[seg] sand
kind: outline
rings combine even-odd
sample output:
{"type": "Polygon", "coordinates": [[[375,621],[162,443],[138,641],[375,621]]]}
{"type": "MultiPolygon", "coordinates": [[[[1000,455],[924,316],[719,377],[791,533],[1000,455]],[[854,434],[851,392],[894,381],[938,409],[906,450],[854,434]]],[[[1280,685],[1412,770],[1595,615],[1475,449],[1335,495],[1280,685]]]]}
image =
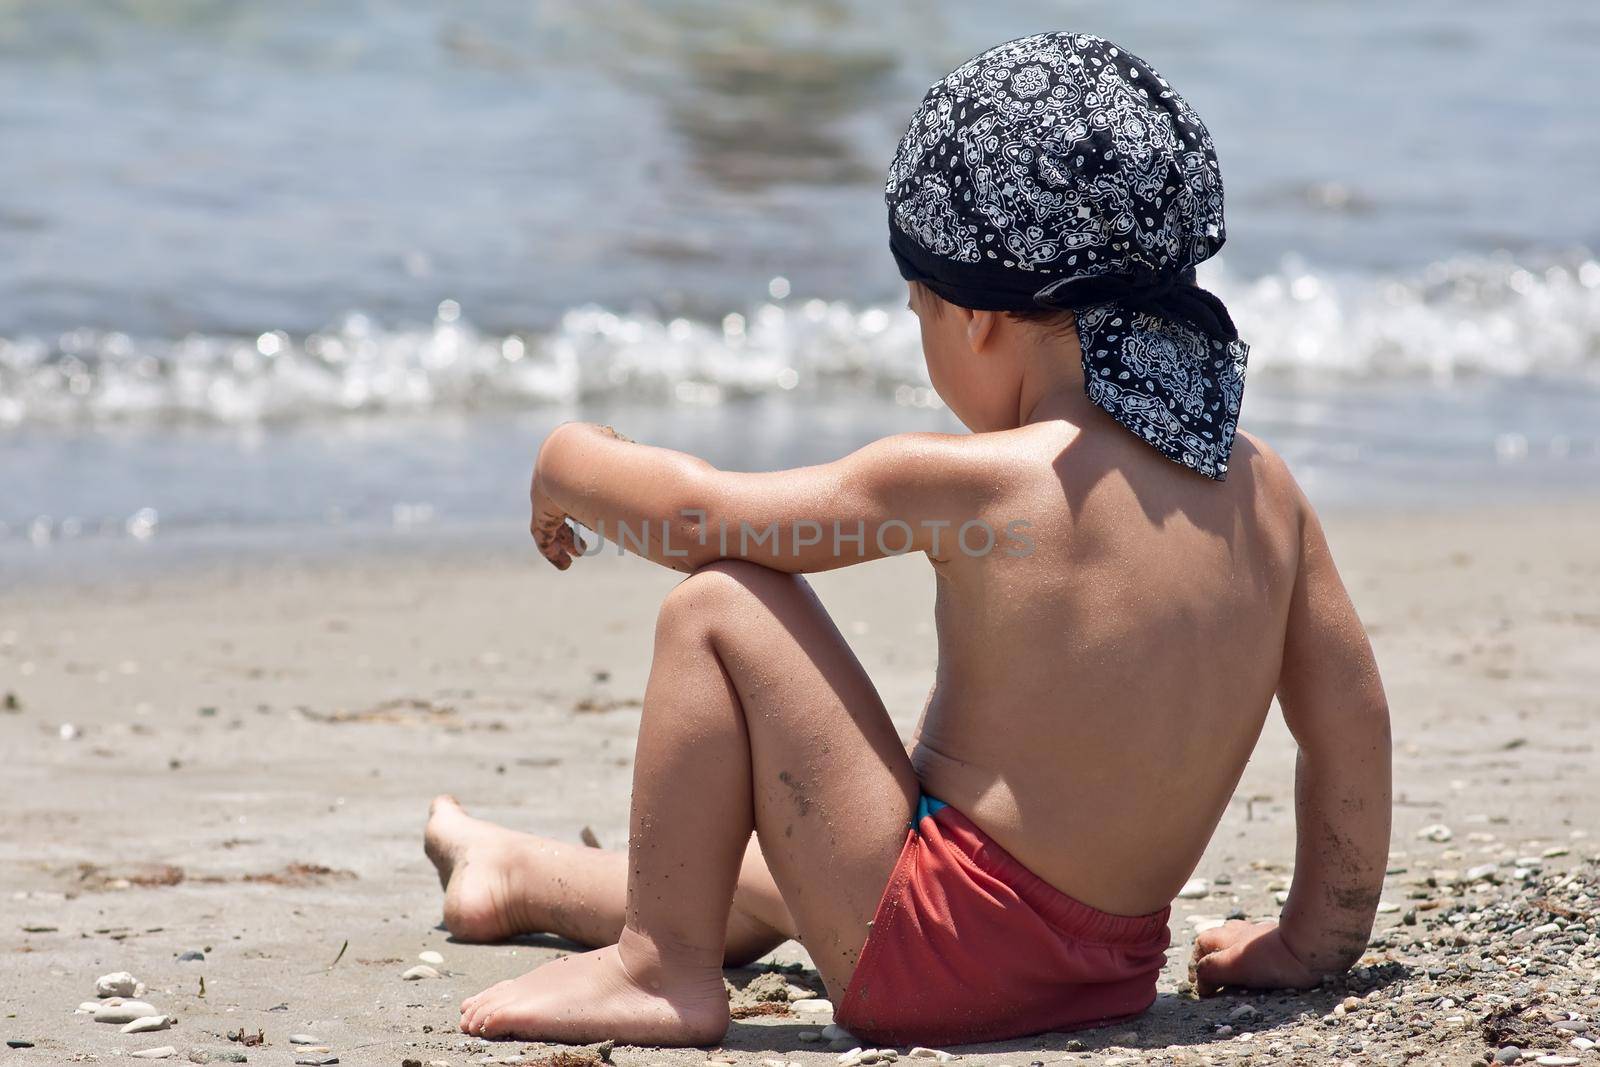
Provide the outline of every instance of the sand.
{"type": "MultiPolygon", "coordinates": [[[[484,1051],[455,1031],[460,998],[553,956],[562,946],[536,937],[503,947],[454,944],[439,925],[439,887],[419,845],[426,804],[434,792],[456,792],[475,814],[574,841],[586,825],[608,846],[624,842],[631,755],[656,605],[676,576],[635,560],[589,559],[564,576],[509,542],[504,549],[394,553],[283,563],[209,561],[189,571],[122,566],[116,575],[12,588],[0,603],[0,693],[17,706],[0,711],[0,1039],[32,1041],[36,1047],[0,1053],[0,1064],[62,1063],[170,1044],[179,1054],[245,1050],[252,1063],[293,1063],[292,1032],[318,1036],[344,1064],[480,1063],[484,1051]],[[144,998],[179,1020],[172,1030],[132,1036],[73,1012],[102,973],[130,970],[148,985],[144,998]],[[406,982],[400,976],[425,949],[442,953],[444,978],[406,982]],[[269,1044],[245,1049],[227,1035],[263,1031],[269,1044]]],[[[1596,747],[1600,726],[1600,506],[1328,519],[1333,546],[1377,648],[1393,705],[1396,746],[1395,868],[1364,973],[1310,994],[1195,1001],[1182,994],[1195,916],[1270,915],[1293,859],[1292,742],[1274,719],[1197,874],[1226,883],[1173,909],[1174,946],[1156,1007],[1135,1025],[960,1051],[974,1062],[1467,1062],[1504,1042],[1485,1035],[1501,986],[1549,1014],[1542,1033],[1558,1044],[1581,1030],[1551,1031],[1556,1011],[1600,1020],[1594,912],[1577,888],[1600,880],[1596,747]],[[1568,945],[1544,963],[1490,963],[1482,974],[1428,976],[1449,954],[1469,951],[1490,899],[1517,902],[1564,892],[1568,945]],[[1352,990],[1377,1002],[1322,1021],[1352,990]],[[1493,879],[1455,885],[1471,867],[1500,863],[1493,879]],[[1418,830],[1448,825],[1451,841],[1418,840],[1418,830]],[[1541,867],[1517,874],[1515,858],[1532,855],[1541,867]]],[[[891,560],[814,580],[907,731],[932,678],[931,574],[918,560],[891,560]]],[[[774,1058],[819,1067],[838,1055],[798,1039],[824,1016],[736,1021],[724,1045],[739,1063],[774,1058]]],[[[615,1049],[618,1065],[700,1064],[707,1052],[615,1049]]],[[[551,1051],[513,1041],[488,1050],[498,1060],[551,1051]]],[[[1545,1047],[1600,1065],[1600,1053],[1545,1047]]],[[[791,944],[776,959],[804,959],[791,944]]]]}

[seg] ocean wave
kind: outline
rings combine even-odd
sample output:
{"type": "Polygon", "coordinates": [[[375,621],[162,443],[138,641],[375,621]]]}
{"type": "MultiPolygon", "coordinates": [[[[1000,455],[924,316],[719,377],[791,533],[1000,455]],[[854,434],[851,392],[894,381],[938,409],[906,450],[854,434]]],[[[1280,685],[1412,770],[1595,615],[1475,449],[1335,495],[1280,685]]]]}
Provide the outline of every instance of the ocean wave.
{"type": "MultiPolygon", "coordinates": [[[[903,308],[790,297],[788,281],[774,278],[767,303],[708,322],[582,307],[569,311],[548,331],[490,336],[474,327],[454,300],[441,302],[431,325],[389,328],[355,312],[332,328],[300,337],[272,329],[253,337],[191,336],[176,340],[139,339],[117,332],[77,330],[56,337],[0,339],[0,425],[147,420],[247,423],[346,413],[409,412],[621,400],[703,405],[758,394],[854,385],[902,405],[937,406],[922,360],[917,322],[903,308]]],[[[1600,263],[1585,255],[1535,268],[1504,258],[1443,261],[1405,278],[1337,277],[1290,261],[1273,274],[1245,281],[1217,266],[1202,273],[1202,281],[1225,299],[1251,348],[1251,375],[1329,381],[1453,381],[1494,376],[1600,383],[1600,263]]]]}

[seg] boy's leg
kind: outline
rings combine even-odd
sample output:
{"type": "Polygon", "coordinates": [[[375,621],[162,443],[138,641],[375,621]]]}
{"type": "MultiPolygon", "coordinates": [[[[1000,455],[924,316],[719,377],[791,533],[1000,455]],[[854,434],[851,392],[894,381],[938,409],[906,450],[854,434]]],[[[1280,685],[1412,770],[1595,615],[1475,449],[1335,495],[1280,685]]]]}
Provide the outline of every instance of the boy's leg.
{"type": "MultiPolygon", "coordinates": [[[[550,933],[592,947],[614,944],[623,928],[628,865],[626,852],[597,849],[519,832],[468,815],[455,799],[444,794],[433,801],[425,834],[425,850],[437,869],[445,893],[443,921],[457,939],[484,943],[503,941],[522,933],[550,933]]],[[[724,964],[735,967],[755,960],[796,935],[793,924],[754,837],[746,850],[728,926],[724,964]]]]}
{"type": "Polygon", "coordinates": [[[721,979],[722,945],[738,870],[753,826],[800,935],[834,997],[842,996],[903,842],[919,786],[900,741],[867,677],[803,580],[748,564],[722,562],[685,580],[663,606],[636,759],[626,923],[617,946],[557,961],[464,1002],[462,1028],[470,1033],[575,1041],[615,1039],[630,1043],[697,1044],[720,1040],[728,1021],[721,979]]]}

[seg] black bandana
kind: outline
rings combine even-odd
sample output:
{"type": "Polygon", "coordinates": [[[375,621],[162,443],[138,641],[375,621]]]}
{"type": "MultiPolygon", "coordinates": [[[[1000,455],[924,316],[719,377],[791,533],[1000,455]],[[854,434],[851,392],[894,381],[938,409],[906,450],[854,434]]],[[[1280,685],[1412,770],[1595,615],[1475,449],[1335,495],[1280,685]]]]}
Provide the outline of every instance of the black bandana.
{"type": "Polygon", "coordinates": [[[1215,254],[1225,241],[1222,182],[1210,135],[1186,102],[1145,62],[1099,37],[1056,31],[993,47],[931,86],[900,144],[886,183],[892,252],[904,278],[921,282],[951,303],[978,310],[1062,309],[1075,312],[1089,398],[1166,457],[1215,479],[1224,479],[1242,397],[1247,352],[1221,300],[1195,284],[1194,266],[1215,254]]]}

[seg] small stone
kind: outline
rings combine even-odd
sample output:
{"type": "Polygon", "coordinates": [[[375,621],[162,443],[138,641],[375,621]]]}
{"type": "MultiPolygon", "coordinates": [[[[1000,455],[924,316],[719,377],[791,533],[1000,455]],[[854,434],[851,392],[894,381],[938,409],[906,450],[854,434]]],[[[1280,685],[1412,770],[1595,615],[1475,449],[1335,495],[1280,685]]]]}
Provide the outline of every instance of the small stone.
{"type": "Polygon", "coordinates": [[[151,1015],[134,1020],[121,1027],[121,1032],[127,1034],[154,1032],[170,1028],[176,1020],[172,1017],[167,1015],[151,1015]]]}
{"type": "Polygon", "coordinates": [[[798,1040],[804,1043],[819,1043],[824,1039],[818,1031],[807,1031],[800,1031],[796,1036],[798,1040]]]}
{"type": "Polygon", "coordinates": [[[402,973],[401,977],[405,980],[410,981],[429,979],[438,979],[442,975],[434,968],[423,963],[410,968],[402,973]]]}
{"type": "Polygon", "coordinates": [[[204,962],[206,958],[204,952],[197,950],[189,950],[180,954],[177,958],[177,962],[204,962]]]}
{"type": "Polygon", "coordinates": [[[426,950],[418,954],[418,959],[423,963],[437,967],[443,965],[445,961],[442,954],[433,950],[426,950]]]}
{"type": "Polygon", "coordinates": [[[1449,827],[1443,824],[1431,824],[1420,829],[1416,835],[1418,839],[1426,840],[1438,843],[1449,842],[1453,837],[1453,833],[1449,827]]]}
{"type": "Polygon", "coordinates": [[[143,1001],[114,998],[103,1003],[95,1012],[93,1017],[95,1022],[120,1024],[129,1023],[139,1019],[160,1014],[153,1006],[143,1001]]]}
{"type": "Polygon", "coordinates": [[[222,1061],[234,1063],[244,1063],[248,1062],[248,1056],[242,1052],[231,1050],[227,1050],[217,1053],[217,1058],[222,1061]]]}
{"type": "Polygon", "coordinates": [[[1565,846],[1553,846],[1543,850],[1542,857],[1547,858],[1553,858],[1562,857],[1568,855],[1569,849],[1565,846]]]}
{"type": "Polygon", "coordinates": [[[164,1059],[173,1057],[177,1055],[177,1049],[172,1046],[161,1046],[159,1047],[131,1052],[130,1056],[143,1059],[164,1059]]]}
{"type": "Polygon", "coordinates": [[[1495,1052],[1494,1059],[1496,1063],[1504,1065],[1515,1064],[1521,1057],[1521,1049],[1513,1044],[1501,1048],[1495,1052]]]}
{"type": "Polygon", "coordinates": [[[1468,868],[1464,875],[1464,880],[1468,883],[1483,880],[1493,880],[1497,867],[1493,864],[1485,864],[1468,868]]]}
{"type": "Polygon", "coordinates": [[[190,1062],[198,1064],[207,1064],[211,1061],[212,1057],[210,1052],[204,1049],[195,1048],[188,1051],[188,1058],[190,1062]]]}
{"type": "Polygon", "coordinates": [[[837,1058],[837,1062],[843,1067],[852,1067],[859,1062],[864,1049],[859,1045],[845,1052],[837,1058]]]}
{"type": "Polygon", "coordinates": [[[305,1055],[297,1056],[294,1063],[303,1067],[326,1067],[339,1063],[339,1057],[335,1055],[305,1055]]]}
{"type": "Polygon", "coordinates": [[[807,998],[790,1002],[791,1009],[798,1012],[831,1012],[833,1007],[830,1000],[821,998],[807,998]]]}
{"type": "Polygon", "coordinates": [[[1252,1005],[1248,1004],[1242,1004],[1235,1008],[1229,1013],[1228,1017],[1230,1021],[1236,1021],[1252,1019],[1256,1018],[1260,1016],[1260,1011],[1252,1005]]]}
{"type": "Polygon", "coordinates": [[[124,971],[104,975],[97,979],[95,985],[96,995],[101,998],[118,997],[135,997],[141,994],[140,984],[131,973],[124,971]]]}
{"type": "Polygon", "coordinates": [[[33,1042],[25,1039],[6,1039],[6,1046],[13,1049],[23,1049],[35,1047],[33,1042]]]}
{"type": "Polygon", "coordinates": [[[1541,1067],[1577,1067],[1583,1062],[1577,1057],[1558,1055],[1541,1055],[1535,1062],[1541,1067]]]}
{"type": "Polygon", "coordinates": [[[288,1038],[289,1043],[295,1045],[321,1045],[323,1041],[319,1038],[309,1034],[301,1033],[299,1034],[291,1034],[288,1038]]]}
{"type": "Polygon", "coordinates": [[[1391,902],[1385,901],[1380,901],[1376,909],[1378,914],[1391,914],[1400,911],[1400,906],[1391,902]]]}
{"type": "Polygon", "coordinates": [[[1568,1043],[1574,1048],[1584,1052],[1589,1051],[1596,1047],[1597,1043],[1593,1040],[1585,1037],[1575,1037],[1568,1043]]]}
{"type": "Polygon", "coordinates": [[[1178,897],[1182,899],[1202,899],[1210,893],[1210,884],[1205,878],[1192,878],[1179,890],[1178,897]]]}
{"type": "Polygon", "coordinates": [[[86,1001],[80,1003],[73,1014],[92,1014],[99,1010],[102,1004],[98,1001],[86,1001]]]}

